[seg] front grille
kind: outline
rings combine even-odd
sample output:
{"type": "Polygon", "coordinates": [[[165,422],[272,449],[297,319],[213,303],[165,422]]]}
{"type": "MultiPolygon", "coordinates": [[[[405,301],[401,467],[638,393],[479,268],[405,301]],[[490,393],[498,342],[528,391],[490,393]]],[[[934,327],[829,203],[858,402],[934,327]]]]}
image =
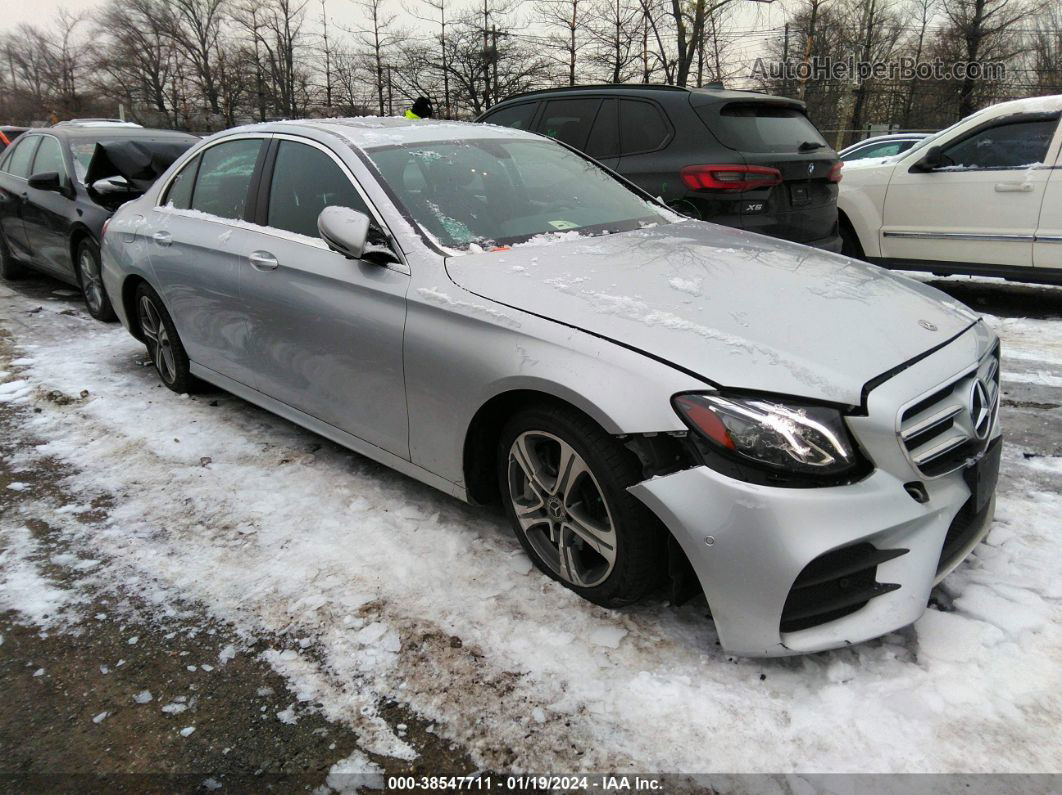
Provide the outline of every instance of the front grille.
{"type": "Polygon", "coordinates": [[[834,550],[820,556],[807,565],[794,582],[783,608],[780,625],[781,632],[792,632],[810,628],[844,617],[862,608],[872,599],[898,589],[898,584],[877,582],[877,565],[907,553],[908,549],[894,549],[880,550],[866,542],[834,550]]]}
{"type": "Polygon", "coordinates": [[[973,369],[917,400],[901,412],[899,430],[901,443],[913,465],[927,478],[939,477],[961,467],[984,450],[998,411],[1000,390],[999,345],[973,369]]]}

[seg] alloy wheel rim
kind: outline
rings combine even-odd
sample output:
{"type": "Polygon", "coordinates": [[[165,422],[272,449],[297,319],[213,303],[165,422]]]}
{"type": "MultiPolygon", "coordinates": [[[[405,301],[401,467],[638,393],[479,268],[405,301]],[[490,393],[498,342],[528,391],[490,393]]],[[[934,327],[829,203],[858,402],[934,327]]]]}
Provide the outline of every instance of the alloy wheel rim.
{"type": "Polygon", "coordinates": [[[521,532],[538,555],[554,573],[567,583],[585,588],[599,585],[611,574],[616,562],[616,534],[609,507],[597,480],[583,458],[565,441],[546,431],[525,431],[515,439],[510,449],[508,460],[509,495],[521,532]]]}
{"type": "Polygon", "coordinates": [[[172,343],[158,309],[148,296],[141,296],[139,304],[139,316],[141,331],[148,345],[149,353],[160,376],[166,384],[172,384],[176,378],[176,367],[172,343]]]}
{"type": "Polygon", "coordinates": [[[82,289],[89,307],[93,312],[97,312],[102,305],[103,289],[101,277],[95,259],[88,250],[83,250],[79,259],[79,268],[81,273],[82,289]]]}

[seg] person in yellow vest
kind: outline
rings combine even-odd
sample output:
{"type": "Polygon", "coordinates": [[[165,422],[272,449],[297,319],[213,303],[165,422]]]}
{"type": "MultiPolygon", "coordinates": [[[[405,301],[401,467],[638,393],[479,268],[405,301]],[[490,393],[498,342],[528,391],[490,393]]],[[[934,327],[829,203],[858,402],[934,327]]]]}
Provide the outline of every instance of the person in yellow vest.
{"type": "Polygon", "coordinates": [[[405,112],[404,117],[410,120],[420,120],[433,117],[433,109],[431,101],[427,97],[421,96],[416,99],[411,108],[405,112]]]}

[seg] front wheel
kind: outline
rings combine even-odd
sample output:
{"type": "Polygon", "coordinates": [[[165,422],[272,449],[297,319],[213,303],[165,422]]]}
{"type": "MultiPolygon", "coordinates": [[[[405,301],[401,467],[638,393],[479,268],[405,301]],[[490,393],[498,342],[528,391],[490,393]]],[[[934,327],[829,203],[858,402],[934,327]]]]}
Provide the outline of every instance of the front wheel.
{"type": "Polygon", "coordinates": [[[505,507],[518,540],[540,570],[590,601],[611,607],[634,603],[660,585],[664,574],[665,530],[648,509],[625,489],[643,478],[636,457],[584,415],[562,407],[536,407],[519,412],[504,428],[498,450],[498,479],[505,507]]]}
{"type": "Polygon", "coordinates": [[[171,319],[159,295],[145,282],[136,287],[135,303],[139,328],[154,366],[163,384],[175,392],[183,394],[195,391],[199,381],[190,373],[190,362],[171,319]]]}
{"type": "Polygon", "coordinates": [[[87,310],[92,317],[103,322],[111,322],[116,320],[116,315],[105,290],[102,279],[100,251],[95,242],[85,239],[80,242],[77,251],[77,263],[78,277],[87,310]]]}

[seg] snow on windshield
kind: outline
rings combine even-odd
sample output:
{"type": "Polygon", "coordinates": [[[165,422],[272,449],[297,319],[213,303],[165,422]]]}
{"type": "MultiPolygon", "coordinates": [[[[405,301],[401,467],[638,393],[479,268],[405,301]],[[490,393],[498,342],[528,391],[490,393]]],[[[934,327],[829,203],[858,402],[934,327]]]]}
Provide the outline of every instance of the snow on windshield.
{"type": "Polygon", "coordinates": [[[437,240],[445,249],[472,252],[534,241],[543,243],[576,235],[594,235],[635,229],[677,219],[671,213],[636,194],[591,162],[555,144],[542,141],[493,139],[459,142],[447,141],[367,149],[367,153],[409,214],[430,238],[437,240]]]}

